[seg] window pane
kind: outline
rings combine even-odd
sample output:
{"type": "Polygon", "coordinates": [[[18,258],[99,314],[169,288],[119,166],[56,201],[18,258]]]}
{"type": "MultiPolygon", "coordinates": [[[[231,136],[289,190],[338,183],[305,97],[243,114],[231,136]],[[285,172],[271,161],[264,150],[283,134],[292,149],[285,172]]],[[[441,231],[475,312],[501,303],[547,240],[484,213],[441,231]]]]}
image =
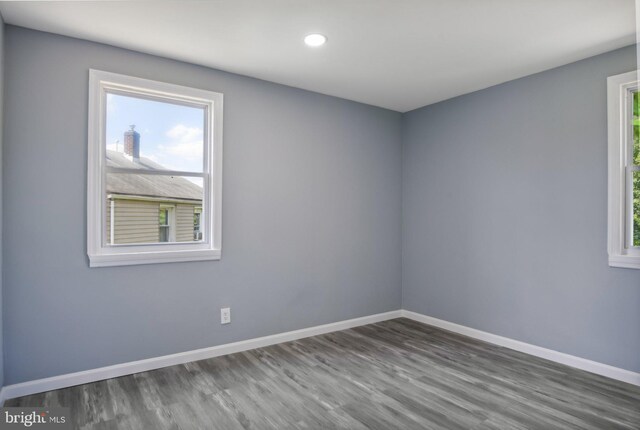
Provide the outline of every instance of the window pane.
{"type": "Polygon", "coordinates": [[[191,172],[203,172],[204,142],[203,133],[205,121],[204,109],[145,99],[108,93],[106,113],[106,146],[107,166],[114,167],[157,170],[173,170],[191,172]]]}
{"type": "Polygon", "coordinates": [[[633,220],[634,218],[633,227],[633,246],[640,247],[640,171],[635,171],[633,174],[633,220]]]}
{"type": "Polygon", "coordinates": [[[194,210],[194,236],[193,240],[198,241],[203,239],[202,220],[202,208],[200,207],[195,207],[194,210]]]}
{"type": "Polygon", "coordinates": [[[160,226],[167,226],[168,224],[168,209],[162,209],[161,207],[159,217],[159,222],[160,226]]]}
{"type": "Polygon", "coordinates": [[[633,136],[634,146],[633,157],[634,159],[633,164],[640,165],[640,93],[636,92],[633,98],[633,136]]]}
{"type": "Polygon", "coordinates": [[[169,236],[169,227],[167,226],[160,226],[160,237],[159,241],[162,242],[168,242],[170,241],[169,236]]]}
{"type": "Polygon", "coordinates": [[[164,175],[107,173],[106,181],[107,198],[106,213],[106,244],[117,244],[179,242],[190,242],[204,240],[204,222],[199,223],[198,228],[199,235],[195,235],[195,213],[202,214],[203,200],[203,179],[199,177],[183,177],[164,175]]]}

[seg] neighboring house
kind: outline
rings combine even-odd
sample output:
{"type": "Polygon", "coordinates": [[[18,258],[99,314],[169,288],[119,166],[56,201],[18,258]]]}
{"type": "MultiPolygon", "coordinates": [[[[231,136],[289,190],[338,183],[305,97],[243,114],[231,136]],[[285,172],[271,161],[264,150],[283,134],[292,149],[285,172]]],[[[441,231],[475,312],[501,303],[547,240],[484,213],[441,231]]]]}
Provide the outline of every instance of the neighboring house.
{"type": "MultiPolygon", "coordinates": [[[[107,198],[106,229],[106,241],[112,244],[175,242],[188,242],[202,239],[201,224],[203,190],[200,186],[182,177],[148,174],[108,173],[106,183],[107,198]]],[[[107,166],[110,167],[141,170],[141,172],[153,170],[166,170],[166,168],[147,158],[139,157],[139,134],[132,130],[125,133],[125,153],[111,150],[106,150],[107,166]]]]}

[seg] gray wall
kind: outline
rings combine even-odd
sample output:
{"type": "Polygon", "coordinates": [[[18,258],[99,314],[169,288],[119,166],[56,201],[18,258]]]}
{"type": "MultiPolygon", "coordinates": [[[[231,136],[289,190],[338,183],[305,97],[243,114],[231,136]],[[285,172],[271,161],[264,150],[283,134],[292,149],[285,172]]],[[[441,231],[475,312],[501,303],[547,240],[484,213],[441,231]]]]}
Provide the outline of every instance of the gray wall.
{"type": "Polygon", "coordinates": [[[3,124],[4,78],[4,68],[5,64],[4,57],[4,37],[5,25],[2,17],[0,14],[0,387],[4,385],[4,352],[3,343],[3,308],[2,301],[3,281],[2,235],[3,227],[2,212],[2,185],[3,174],[2,170],[3,138],[4,129],[3,124]]]}
{"type": "Polygon", "coordinates": [[[5,308],[6,384],[194,349],[398,309],[401,303],[401,114],[222,72],[93,43],[7,26],[6,36],[5,185],[5,308]],[[223,92],[225,97],[224,154],[223,256],[222,261],[90,269],[87,264],[85,235],[88,69],[94,68],[223,92]],[[228,327],[219,325],[219,308],[231,305],[233,321],[228,327]]]}
{"type": "Polygon", "coordinates": [[[4,141],[4,267],[5,379],[8,384],[236,341],[400,308],[411,310],[634,371],[640,371],[640,271],[608,268],[606,260],[606,76],[634,69],[634,48],[627,48],[400,115],[396,113],[218,71],[79,40],[8,26],[6,30],[6,99],[4,141]],[[222,261],[89,269],[86,257],[86,142],[88,71],[90,67],[224,92],[225,96],[225,129],[223,255],[222,261]],[[219,325],[219,307],[232,306],[233,323],[227,327],[219,325]]]}
{"type": "Polygon", "coordinates": [[[640,271],[607,267],[607,180],[606,77],[635,69],[635,48],[629,47],[410,112],[403,117],[403,308],[633,371],[640,371],[640,271]]]}

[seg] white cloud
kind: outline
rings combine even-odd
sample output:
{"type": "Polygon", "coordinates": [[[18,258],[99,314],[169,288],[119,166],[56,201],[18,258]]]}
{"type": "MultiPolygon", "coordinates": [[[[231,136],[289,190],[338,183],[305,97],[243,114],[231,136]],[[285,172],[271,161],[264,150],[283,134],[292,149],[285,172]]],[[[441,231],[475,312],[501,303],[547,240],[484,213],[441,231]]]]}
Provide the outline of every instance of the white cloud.
{"type": "Polygon", "coordinates": [[[202,137],[202,129],[197,127],[188,127],[182,124],[178,124],[166,132],[166,135],[171,138],[185,140],[192,140],[193,138],[202,137]]]}
{"type": "Polygon", "coordinates": [[[196,127],[187,127],[182,124],[178,124],[172,128],[167,131],[166,134],[169,138],[174,139],[182,143],[186,142],[190,142],[197,141],[202,142],[203,136],[203,129],[196,127]]]}
{"type": "Polygon", "coordinates": [[[168,145],[161,145],[160,148],[168,154],[174,156],[192,159],[201,158],[203,153],[202,141],[195,141],[191,142],[181,142],[176,144],[168,145]]]}
{"type": "MultiPolygon", "coordinates": [[[[144,135],[141,141],[140,156],[150,160],[164,167],[165,169],[179,171],[190,171],[194,172],[201,171],[203,159],[203,132],[201,128],[195,127],[188,127],[182,124],[178,124],[165,132],[166,137],[165,142],[156,146],[150,145],[144,146],[144,135]]],[[[116,145],[115,141],[106,145],[106,149],[116,151],[116,145]]],[[[118,152],[124,152],[124,145],[122,141],[117,144],[118,152]]],[[[196,178],[194,181],[200,180],[196,178]]]]}
{"type": "Polygon", "coordinates": [[[160,150],[169,155],[194,160],[201,159],[203,155],[203,129],[196,127],[187,127],[181,123],[166,131],[166,136],[172,139],[171,143],[164,145],[159,145],[160,150]]]}

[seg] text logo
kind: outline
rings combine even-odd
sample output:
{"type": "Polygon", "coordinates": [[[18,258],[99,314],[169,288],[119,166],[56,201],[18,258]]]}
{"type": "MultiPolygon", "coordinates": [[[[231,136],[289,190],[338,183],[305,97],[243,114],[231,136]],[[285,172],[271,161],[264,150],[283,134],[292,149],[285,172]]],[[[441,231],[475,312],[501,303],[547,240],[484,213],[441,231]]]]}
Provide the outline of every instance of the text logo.
{"type": "Polygon", "coordinates": [[[69,418],[69,408],[40,408],[18,407],[3,407],[1,411],[0,420],[0,429],[36,429],[41,430],[52,429],[63,430],[72,428],[69,418]]]}

